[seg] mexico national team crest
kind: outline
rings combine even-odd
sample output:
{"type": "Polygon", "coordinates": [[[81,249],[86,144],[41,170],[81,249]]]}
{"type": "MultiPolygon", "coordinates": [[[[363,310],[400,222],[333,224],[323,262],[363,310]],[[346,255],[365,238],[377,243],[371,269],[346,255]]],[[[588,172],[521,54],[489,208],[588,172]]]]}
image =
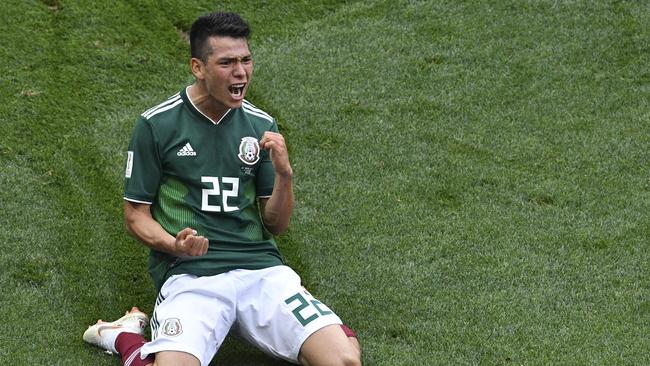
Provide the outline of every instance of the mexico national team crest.
{"type": "Polygon", "coordinates": [[[253,165],[259,161],[260,155],[259,157],[260,151],[259,143],[257,139],[253,137],[243,137],[240,144],[238,158],[244,163],[248,165],[253,165]]]}
{"type": "Polygon", "coordinates": [[[166,335],[167,336],[172,337],[180,335],[182,332],[182,327],[179,319],[175,318],[168,318],[163,325],[162,329],[162,333],[166,335]]]}

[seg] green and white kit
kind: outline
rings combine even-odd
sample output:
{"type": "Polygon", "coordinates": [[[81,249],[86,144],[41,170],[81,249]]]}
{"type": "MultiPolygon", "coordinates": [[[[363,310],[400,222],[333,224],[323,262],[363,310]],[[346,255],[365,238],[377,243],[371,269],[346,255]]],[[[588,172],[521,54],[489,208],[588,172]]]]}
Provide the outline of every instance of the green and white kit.
{"type": "Polygon", "coordinates": [[[235,270],[215,276],[174,275],[165,283],[158,296],[154,313],[151,319],[151,329],[152,341],[142,346],[141,357],[163,351],[180,351],[192,354],[199,359],[203,366],[208,366],[227,334],[234,333],[268,354],[297,364],[301,344],[312,334],[326,325],[341,324],[339,317],[300,286],[300,277],[288,266],[277,266],[259,270],[235,270]]]}
{"type": "Polygon", "coordinates": [[[221,120],[215,123],[195,108],[184,90],[163,103],[143,113],[136,123],[128,150],[124,199],[134,202],[151,204],[152,217],[172,236],[189,226],[210,241],[209,251],[205,256],[181,259],[153,250],[150,256],[150,272],[158,290],[169,276],[176,274],[214,275],[234,269],[259,269],[284,264],[272,235],[264,228],[259,214],[257,198],[270,196],[273,189],[274,171],[267,151],[260,151],[259,142],[265,131],[278,131],[276,121],[264,112],[245,101],[241,108],[229,110],[221,120]]]}
{"type": "Polygon", "coordinates": [[[189,98],[186,89],[142,114],[136,123],[128,149],[124,200],[151,205],[152,217],[172,236],[188,226],[209,239],[209,250],[205,256],[180,258],[154,250],[150,251],[149,270],[159,294],[152,318],[152,341],[143,346],[142,355],[168,350],[187,352],[196,356],[204,366],[208,364],[229,331],[237,332],[264,351],[295,363],[302,343],[310,334],[325,326],[342,323],[338,316],[302,288],[300,278],[294,271],[285,265],[273,237],[264,227],[258,207],[258,198],[269,198],[273,192],[274,170],[268,152],[260,149],[259,142],[266,131],[278,132],[277,121],[245,100],[240,108],[229,110],[220,121],[213,121],[198,110],[189,98]]]}

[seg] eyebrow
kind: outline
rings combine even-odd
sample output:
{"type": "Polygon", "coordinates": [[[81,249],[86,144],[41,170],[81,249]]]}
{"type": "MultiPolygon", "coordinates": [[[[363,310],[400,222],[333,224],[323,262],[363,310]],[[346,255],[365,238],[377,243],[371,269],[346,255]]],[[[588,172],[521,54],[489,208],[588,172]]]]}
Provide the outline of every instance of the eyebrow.
{"type": "Polygon", "coordinates": [[[250,59],[252,58],[252,54],[246,54],[248,55],[240,56],[228,56],[217,58],[217,62],[228,61],[241,61],[245,60],[250,59]]]}

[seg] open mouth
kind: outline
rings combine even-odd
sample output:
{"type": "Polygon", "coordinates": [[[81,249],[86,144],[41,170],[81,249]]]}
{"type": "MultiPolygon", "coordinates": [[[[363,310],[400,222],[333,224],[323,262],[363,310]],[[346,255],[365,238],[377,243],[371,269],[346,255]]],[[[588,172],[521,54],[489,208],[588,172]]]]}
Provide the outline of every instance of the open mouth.
{"type": "Polygon", "coordinates": [[[234,84],[229,87],[229,91],[232,95],[233,97],[238,98],[242,97],[244,92],[244,89],[246,84],[245,83],[242,83],[238,84],[234,84]]]}

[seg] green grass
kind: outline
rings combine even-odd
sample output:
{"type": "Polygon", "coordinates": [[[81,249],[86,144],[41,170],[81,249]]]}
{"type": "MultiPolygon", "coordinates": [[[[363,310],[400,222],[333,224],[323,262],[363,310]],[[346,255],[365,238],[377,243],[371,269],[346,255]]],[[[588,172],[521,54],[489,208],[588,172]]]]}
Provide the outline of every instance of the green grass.
{"type": "MultiPolygon", "coordinates": [[[[649,365],[650,288],[647,243],[650,232],[650,180],[648,154],[650,146],[650,7],[641,1],[321,1],[225,1],[224,8],[241,12],[252,23],[256,72],[250,100],[277,117],[290,146],[297,202],[290,231],[278,240],[288,262],[302,274],[309,289],[361,334],[365,365],[649,365]]],[[[124,232],[121,213],[124,152],[135,116],[192,80],[187,67],[187,46],[182,36],[195,16],[213,8],[213,2],[151,1],[13,1],[0,4],[0,162],[0,290],[0,318],[8,325],[0,335],[0,360],[7,364],[84,365],[119,365],[119,360],[81,342],[82,331],[97,318],[114,318],[133,304],[151,312],[155,293],[146,272],[146,251],[124,232]]],[[[230,339],[212,365],[281,365],[247,346],[230,339]]]]}

